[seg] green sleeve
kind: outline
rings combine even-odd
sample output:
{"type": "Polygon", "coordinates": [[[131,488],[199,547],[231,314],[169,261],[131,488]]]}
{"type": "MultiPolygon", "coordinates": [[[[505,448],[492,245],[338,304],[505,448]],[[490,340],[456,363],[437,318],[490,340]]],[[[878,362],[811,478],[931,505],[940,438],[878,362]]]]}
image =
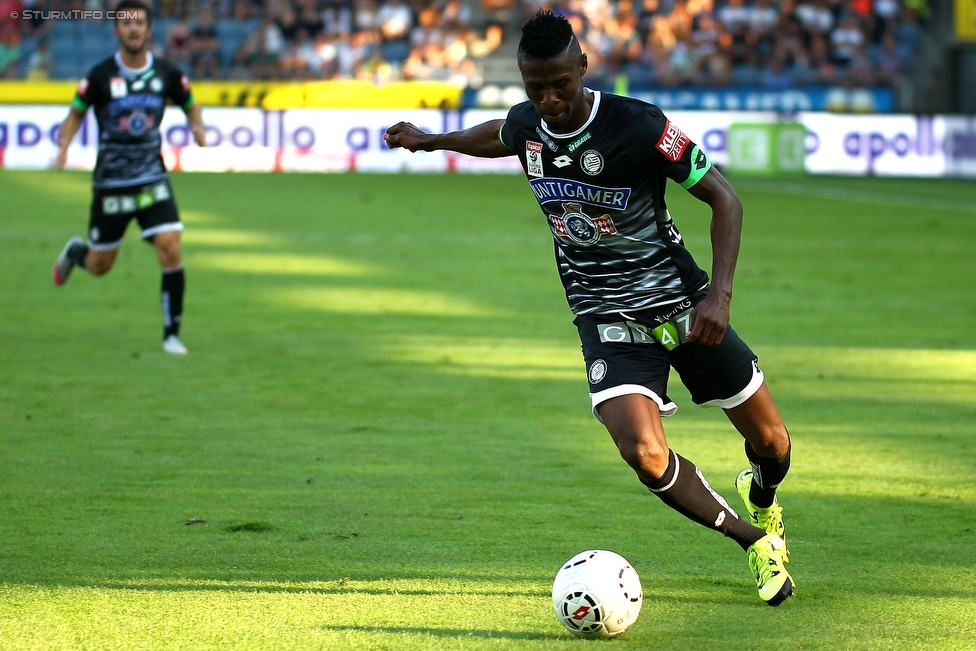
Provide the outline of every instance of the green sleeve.
{"type": "Polygon", "coordinates": [[[695,185],[707,172],[711,167],[711,163],[702,150],[696,145],[691,152],[690,161],[690,173],[688,177],[685,181],[680,183],[682,188],[687,189],[695,185]]]}
{"type": "Polygon", "coordinates": [[[509,149],[513,149],[513,147],[504,141],[503,134],[504,130],[507,125],[507,122],[499,129],[498,134],[499,140],[505,147],[509,149]]]}

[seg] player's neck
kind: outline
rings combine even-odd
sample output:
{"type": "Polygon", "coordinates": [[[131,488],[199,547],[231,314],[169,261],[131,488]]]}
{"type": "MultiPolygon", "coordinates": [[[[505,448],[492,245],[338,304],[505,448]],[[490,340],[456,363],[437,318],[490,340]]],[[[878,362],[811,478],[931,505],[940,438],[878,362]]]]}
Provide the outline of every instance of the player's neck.
{"type": "Polygon", "coordinates": [[[566,124],[555,128],[547,124],[545,126],[549,132],[556,135],[571,134],[577,131],[585,125],[590,119],[594,106],[594,94],[586,89],[584,89],[583,96],[570,121],[566,124]]]}
{"type": "Polygon", "coordinates": [[[594,99],[592,93],[584,91],[581,106],[576,115],[571,125],[567,128],[566,133],[572,133],[579,129],[589,121],[593,108],[594,99]]]}
{"type": "Polygon", "coordinates": [[[124,48],[120,48],[118,52],[121,61],[124,66],[131,69],[136,70],[142,69],[147,65],[148,61],[147,49],[143,48],[138,53],[133,53],[124,48]]]}

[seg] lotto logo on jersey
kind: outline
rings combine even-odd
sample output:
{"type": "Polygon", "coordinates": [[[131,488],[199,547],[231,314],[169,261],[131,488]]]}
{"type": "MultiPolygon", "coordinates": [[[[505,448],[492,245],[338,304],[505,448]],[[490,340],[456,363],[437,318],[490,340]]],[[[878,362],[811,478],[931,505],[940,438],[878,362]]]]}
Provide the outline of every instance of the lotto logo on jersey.
{"type": "Polygon", "coordinates": [[[526,173],[530,176],[540,177],[544,176],[542,160],[542,153],[543,147],[542,143],[531,141],[526,141],[526,173]]]}
{"type": "Polygon", "coordinates": [[[668,119],[663,135],[657,144],[657,148],[669,159],[674,162],[679,161],[689,142],[689,138],[676,126],[668,119]]]}

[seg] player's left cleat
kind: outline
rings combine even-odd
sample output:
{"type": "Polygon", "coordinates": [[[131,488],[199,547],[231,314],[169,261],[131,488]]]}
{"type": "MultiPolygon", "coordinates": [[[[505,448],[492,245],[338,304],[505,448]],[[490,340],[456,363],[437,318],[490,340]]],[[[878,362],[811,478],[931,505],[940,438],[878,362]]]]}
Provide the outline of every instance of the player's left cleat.
{"type": "Polygon", "coordinates": [[[760,598],[770,606],[778,606],[789,597],[793,595],[794,582],[784,566],[785,544],[782,538],[774,534],[767,534],[747,549],[749,566],[755,577],[760,598]]]}
{"type": "Polygon", "coordinates": [[[57,286],[65,284],[72,270],[76,263],[68,256],[70,249],[76,245],[81,245],[85,242],[81,238],[76,236],[71,238],[67,243],[58,257],[54,265],[53,272],[54,281],[57,286]]]}
{"type": "Polygon", "coordinates": [[[753,477],[753,470],[749,468],[740,472],[735,480],[735,486],[746,508],[750,523],[768,533],[773,534],[783,539],[784,543],[783,558],[785,563],[789,563],[789,553],[785,545],[785,527],[782,514],[783,509],[779,506],[778,501],[775,497],[771,506],[767,508],[761,508],[752,503],[749,498],[753,477]]]}
{"type": "Polygon", "coordinates": [[[170,335],[164,339],[162,344],[163,350],[167,353],[184,355],[188,353],[188,349],[183,345],[179,338],[175,335],[170,335]]]}

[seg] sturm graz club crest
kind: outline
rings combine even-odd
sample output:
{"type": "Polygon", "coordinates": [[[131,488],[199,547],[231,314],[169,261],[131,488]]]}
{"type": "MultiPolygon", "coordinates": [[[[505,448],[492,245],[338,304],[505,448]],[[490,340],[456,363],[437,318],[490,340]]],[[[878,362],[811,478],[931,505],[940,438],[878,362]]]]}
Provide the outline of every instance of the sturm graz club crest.
{"type": "Polygon", "coordinates": [[[604,215],[595,219],[591,218],[583,212],[581,203],[562,202],[564,214],[560,216],[549,214],[549,222],[554,235],[567,237],[577,244],[586,246],[594,244],[599,240],[602,234],[613,234],[617,232],[609,215],[604,215]]]}
{"type": "Polygon", "coordinates": [[[602,381],[606,375],[608,370],[608,364],[602,359],[596,359],[591,365],[588,372],[588,377],[590,384],[596,385],[602,381]]]}
{"type": "Polygon", "coordinates": [[[601,154],[594,150],[588,150],[581,156],[580,163],[582,170],[589,175],[593,176],[598,174],[602,171],[604,163],[601,154]]]}

